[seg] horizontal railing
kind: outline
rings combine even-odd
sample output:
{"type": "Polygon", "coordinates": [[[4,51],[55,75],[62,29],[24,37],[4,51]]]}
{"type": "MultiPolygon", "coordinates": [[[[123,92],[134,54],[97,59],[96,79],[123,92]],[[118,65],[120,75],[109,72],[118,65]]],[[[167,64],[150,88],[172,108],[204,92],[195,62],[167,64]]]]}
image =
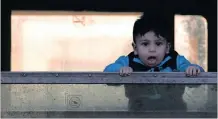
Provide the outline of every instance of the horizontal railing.
{"type": "Polygon", "coordinates": [[[141,73],[135,72],[130,75],[131,76],[124,77],[120,77],[119,73],[87,72],[1,72],[1,84],[111,84],[109,83],[116,84],[137,83],[142,83],[163,84],[217,84],[217,72],[203,72],[197,76],[195,77],[193,76],[189,77],[188,78],[184,72],[172,72],[168,73],[158,72],[141,73]]]}

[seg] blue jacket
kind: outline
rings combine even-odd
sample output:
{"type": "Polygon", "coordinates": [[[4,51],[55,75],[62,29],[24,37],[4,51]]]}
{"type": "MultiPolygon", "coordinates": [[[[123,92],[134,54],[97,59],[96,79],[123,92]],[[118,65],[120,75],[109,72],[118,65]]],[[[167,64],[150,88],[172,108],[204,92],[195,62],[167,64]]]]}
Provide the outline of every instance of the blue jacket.
{"type": "MultiPolygon", "coordinates": [[[[129,60],[128,56],[121,56],[113,63],[108,65],[104,70],[104,72],[119,72],[120,68],[125,66],[129,66],[129,60]]],[[[176,61],[177,59],[177,70],[180,72],[185,72],[188,67],[191,66],[195,66],[200,68],[201,72],[204,72],[204,69],[200,66],[196,64],[191,64],[184,56],[178,55],[176,61]]],[[[172,57],[169,56],[165,58],[158,66],[159,67],[160,67],[172,57]]],[[[164,68],[166,69],[161,70],[161,72],[172,72],[172,69],[169,67],[164,68]]],[[[139,58],[134,58],[133,61],[139,63],[143,64],[140,60],[139,58]]],[[[151,73],[153,70],[154,69],[150,69],[151,73]]]]}

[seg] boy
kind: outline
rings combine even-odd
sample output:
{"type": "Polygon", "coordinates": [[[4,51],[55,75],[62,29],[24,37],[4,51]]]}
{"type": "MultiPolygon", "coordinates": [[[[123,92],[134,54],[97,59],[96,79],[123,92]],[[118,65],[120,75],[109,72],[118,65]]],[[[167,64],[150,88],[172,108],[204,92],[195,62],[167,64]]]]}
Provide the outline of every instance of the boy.
{"type": "MultiPolygon", "coordinates": [[[[200,66],[190,63],[185,57],[180,55],[175,51],[171,49],[171,45],[169,41],[173,39],[174,27],[174,22],[166,18],[174,19],[169,16],[160,15],[152,16],[146,16],[146,19],[144,15],[134,23],[133,32],[133,44],[132,44],[134,51],[127,56],[122,56],[118,58],[115,62],[109,65],[105,68],[104,72],[120,72],[120,76],[127,76],[134,72],[171,72],[175,71],[182,72],[186,72],[187,75],[192,76],[197,76],[199,73],[204,71],[200,66]]],[[[182,96],[185,89],[185,85],[181,85],[169,84],[165,85],[139,84],[125,84],[125,94],[129,101],[128,108],[132,111],[151,110],[149,111],[160,110],[186,110],[186,103],[183,101],[182,96]]]]}

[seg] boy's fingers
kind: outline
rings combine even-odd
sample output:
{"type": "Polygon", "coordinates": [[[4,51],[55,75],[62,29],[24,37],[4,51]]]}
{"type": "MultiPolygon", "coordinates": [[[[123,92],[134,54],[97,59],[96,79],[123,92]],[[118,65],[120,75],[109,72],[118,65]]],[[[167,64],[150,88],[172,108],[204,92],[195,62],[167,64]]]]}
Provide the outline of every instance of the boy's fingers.
{"type": "Polygon", "coordinates": [[[189,67],[186,71],[186,76],[189,76],[189,72],[190,68],[189,67]]]}
{"type": "Polygon", "coordinates": [[[199,72],[201,72],[199,68],[197,68],[197,75],[201,73],[199,72]]]}
{"type": "Polygon", "coordinates": [[[129,76],[131,72],[129,70],[127,73],[127,76],[129,76]]]}
{"type": "Polygon", "coordinates": [[[125,68],[123,71],[123,76],[128,76],[128,68],[125,68]]]}
{"type": "Polygon", "coordinates": [[[123,68],[122,72],[122,76],[126,76],[130,75],[130,71],[129,68],[123,68]]]}
{"type": "Polygon", "coordinates": [[[120,69],[119,73],[122,74],[122,69],[120,69]]]}
{"type": "Polygon", "coordinates": [[[191,67],[189,70],[189,75],[192,76],[193,76],[193,70],[195,70],[191,67]]]}
{"type": "Polygon", "coordinates": [[[123,72],[123,76],[127,76],[127,71],[125,69],[123,72]]]}
{"type": "Polygon", "coordinates": [[[133,72],[132,68],[128,67],[123,67],[125,68],[121,68],[119,72],[120,76],[128,76],[133,72]]]}
{"type": "Polygon", "coordinates": [[[128,76],[128,72],[127,69],[124,73],[124,76],[128,76]]]}
{"type": "Polygon", "coordinates": [[[123,69],[121,69],[119,73],[120,73],[121,76],[123,76],[123,69]]]}
{"type": "Polygon", "coordinates": [[[197,74],[197,69],[195,68],[192,69],[193,75],[194,76],[198,75],[197,74]]]}
{"type": "Polygon", "coordinates": [[[187,73],[186,73],[188,77],[193,75],[193,69],[194,68],[190,67],[187,69],[187,73]]]}
{"type": "Polygon", "coordinates": [[[130,67],[128,70],[128,74],[129,76],[132,72],[132,69],[130,67]]]}
{"type": "Polygon", "coordinates": [[[198,76],[196,75],[200,74],[201,71],[200,70],[198,67],[189,67],[186,71],[186,75],[189,76],[198,76]]]}

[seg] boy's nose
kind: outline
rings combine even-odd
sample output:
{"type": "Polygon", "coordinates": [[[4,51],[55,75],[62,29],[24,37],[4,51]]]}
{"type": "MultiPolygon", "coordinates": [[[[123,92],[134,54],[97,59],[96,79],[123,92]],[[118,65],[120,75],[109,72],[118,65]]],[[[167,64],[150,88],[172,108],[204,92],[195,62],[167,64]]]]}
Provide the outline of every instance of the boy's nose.
{"type": "Polygon", "coordinates": [[[156,50],[155,46],[150,46],[149,49],[150,52],[155,52],[156,50]]]}

